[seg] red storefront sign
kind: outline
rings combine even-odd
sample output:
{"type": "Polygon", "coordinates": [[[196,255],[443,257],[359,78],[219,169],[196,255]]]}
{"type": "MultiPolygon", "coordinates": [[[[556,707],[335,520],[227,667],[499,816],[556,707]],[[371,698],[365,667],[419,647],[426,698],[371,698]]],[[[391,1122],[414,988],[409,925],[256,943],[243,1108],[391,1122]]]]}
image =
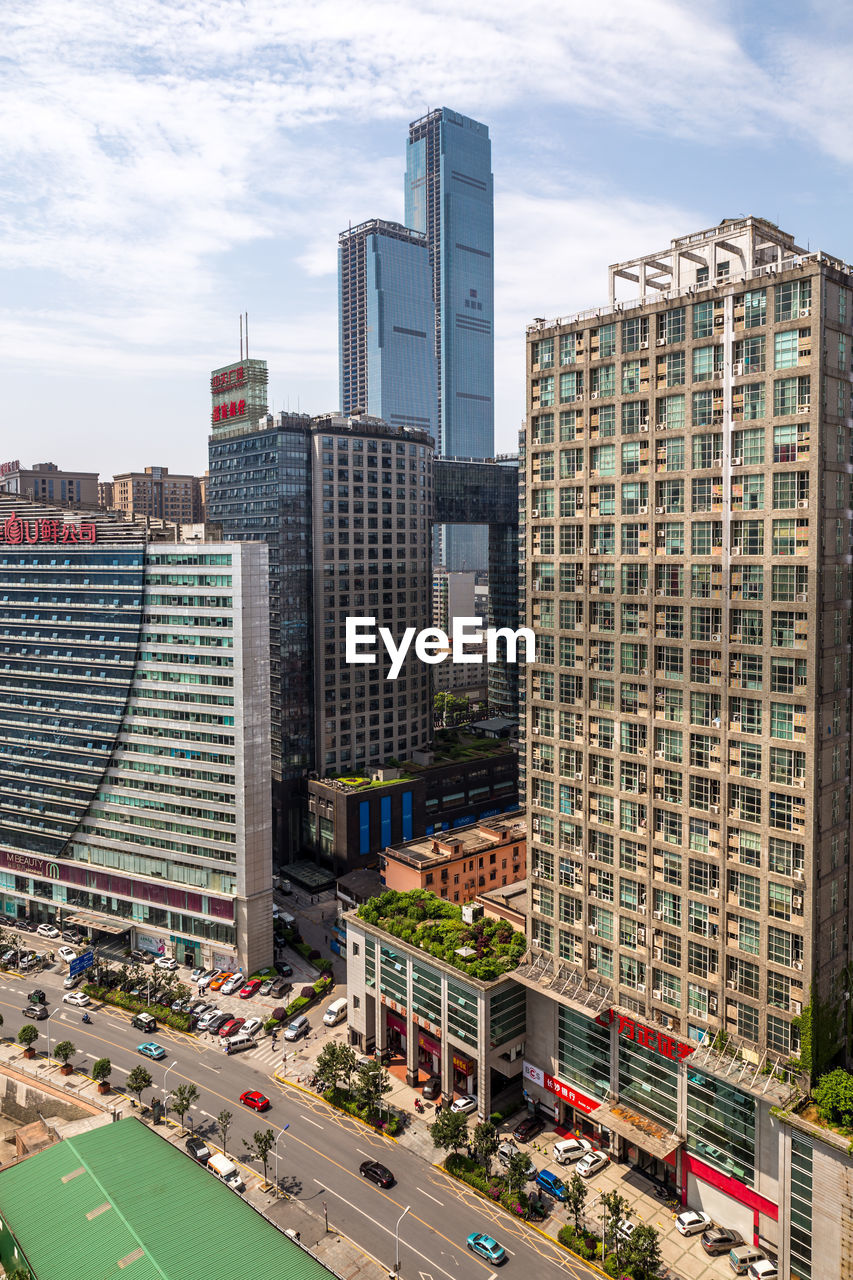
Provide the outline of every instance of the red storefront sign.
{"type": "Polygon", "coordinates": [[[602,1104],[585,1095],[575,1088],[560,1080],[544,1072],[544,1087],[565,1102],[588,1115],[602,1104]]]}
{"type": "MultiPolygon", "coordinates": [[[[676,1038],[648,1026],[627,1015],[622,1014],[618,1016],[618,1034],[624,1036],[652,1052],[657,1052],[671,1060],[680,1061],[692,1054],[697,1046],[680,1042],[676,1038]]],[[[611,1009],[598,1016],[595,1020],[601,1025],[606,1026],[611,1024],[616,1016],[615,1011],[611,1009]]]]}
{"type": "Polygon", "coordinates": [[[429,1053],[434,1056],[440,1056],[441,1050],[440,1042],[422,1031],[418,1033],[418,1045],[429,1053]]]}
{"type": "Polygon", "coordinates": [[[5,476],[5,475],[17,472],[21,469],[19,460],[16,460],[0,464],[0,476],[5,476]]]}
{"type": "Polygon", "coordinates": [[[455,1069],[467,1075],[473,1074],[472,1068],[475,1066],[474,1060],[460,1053],[454,1051],[452,1055],[452,1062],[455,1069]]]}
{"type": "Polygon", "coordinates": [[[220,405],[213,406],[212,419],[213,422],[219,422],[245,415],[246,411],[246,402],[244,398],[237,401],[224,402],[220,405]]]}
{"type": "Polygon", "coordinates": [[[13,513],[0,526],[0,544],[15,545],[42,543],[65,544],[94,544],[97,540],[97,530],[95,524],[90,522],[82,522],[78,525],[62,523],[55,519],[24,519],[13,513]]]}
{"type": "Polygon", "coordinates": [[[211,376],[211,392],[214,394],[244,386],[246,382],[246,374],[244,366],[239,366],[211,376]]]}

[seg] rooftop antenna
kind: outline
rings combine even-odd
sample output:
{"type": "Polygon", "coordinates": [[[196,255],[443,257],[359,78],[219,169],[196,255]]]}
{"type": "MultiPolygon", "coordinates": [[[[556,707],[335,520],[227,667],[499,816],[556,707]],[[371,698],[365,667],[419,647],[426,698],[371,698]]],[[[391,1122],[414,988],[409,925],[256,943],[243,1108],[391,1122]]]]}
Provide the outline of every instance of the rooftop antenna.
{"type": "Polygon", "coordinates": [[[249,359],[249,339],[248,316],[248,311],[245,314],[245,325],[246,345],[246,349],[245,353],[247,362],[249,359]]]}
{"type": "Polygon", "coordinates": [[[240,358],[242,362],[243,356],[243,316],[241,312],[240,317],[240,358]]]}

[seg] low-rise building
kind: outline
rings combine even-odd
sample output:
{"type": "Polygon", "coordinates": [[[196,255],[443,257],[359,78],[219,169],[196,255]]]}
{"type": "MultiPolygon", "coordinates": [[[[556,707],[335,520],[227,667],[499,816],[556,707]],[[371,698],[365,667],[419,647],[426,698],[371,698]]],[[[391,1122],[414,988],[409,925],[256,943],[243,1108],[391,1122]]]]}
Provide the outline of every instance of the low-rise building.
{"type": "Polygon", "coordinates": [[[141,472],[132,472],[115,475],[111,485],[102,485],[102,496],[109,501],[109,507],[122,511],[127,516],[141,516],[157,517],[181,524],[202,522],[204,515],[199,476],[170,473],[168,467],[150,465],[141,472]]]}
{"type": "Polygon", "coordinates": [[[457,903],[470,901],[482,890],[522,880],[526,877],[526,826],[523,810],[515,814],[492,817],[444,835],[424,836],[401,844],[388,846],[380,856],[380,868],[386,888],[397,890],[427,889],[441,897],[457,903]]]}
{"type": "Polygon", "coordinates": [[[519,931],[526,932],[528,916],[527,911],[527,882],[526,878],[479,892],[474,900],[476,904],[482,906],[486,917],[505,919],[519,931]]]}
{"type": "Polygon", "coordinates": [[[38,464],[29,469],[22,466],[18,460],[0,465],[0,492],[15,494],[33,501],[56,503],[69,508],[98,506],[98,473],[60,469],[56,464],[49,462],[38,464]]]}

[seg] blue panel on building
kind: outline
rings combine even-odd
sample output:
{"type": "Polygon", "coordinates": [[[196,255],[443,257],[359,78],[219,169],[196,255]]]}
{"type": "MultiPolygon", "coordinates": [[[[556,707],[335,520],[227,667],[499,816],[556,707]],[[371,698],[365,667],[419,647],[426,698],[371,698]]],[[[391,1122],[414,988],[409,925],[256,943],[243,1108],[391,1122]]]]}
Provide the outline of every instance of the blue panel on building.
{"type": "Polygon", "coordinates": [[[453,828],[455,829],[464,826],[473,824],[475,821],[475,815],[471,814],[456,818],[453,822],[453,828]]]}
{"type": "Polygon", "coordinates": [[[385,847],[391,844],[391,799],[389,795],[381,798],[380,807],[381,829],[381,847],[385,847]]]}
{"type": "Polygon", "coordinates": [[[368,801],[362,801],[359,806],[359,853],[364,856],[370,852],[370,806],[368,801]]]}
{"type": "Polygon", "coordinates": [[[411,840],[413,837],[413,792],[404,792],[402,798],[402,836],[403,840],[411,840]]]}

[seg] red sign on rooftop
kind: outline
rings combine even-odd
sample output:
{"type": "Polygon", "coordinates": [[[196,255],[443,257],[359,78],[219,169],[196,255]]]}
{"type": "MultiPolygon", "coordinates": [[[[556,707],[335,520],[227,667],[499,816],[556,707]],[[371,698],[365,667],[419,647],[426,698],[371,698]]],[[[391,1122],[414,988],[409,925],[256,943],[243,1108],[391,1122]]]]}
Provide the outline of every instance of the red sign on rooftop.
{"type": "Polygon", "coordinates": [[[0,544],[15,545],[42,543],[63,544],[94,544],[97,540],[97,529],[93,522],[82,522],[78,525],[65,523],[52,518],[24,519],[14,513],[0,524],[0,544]]]}

